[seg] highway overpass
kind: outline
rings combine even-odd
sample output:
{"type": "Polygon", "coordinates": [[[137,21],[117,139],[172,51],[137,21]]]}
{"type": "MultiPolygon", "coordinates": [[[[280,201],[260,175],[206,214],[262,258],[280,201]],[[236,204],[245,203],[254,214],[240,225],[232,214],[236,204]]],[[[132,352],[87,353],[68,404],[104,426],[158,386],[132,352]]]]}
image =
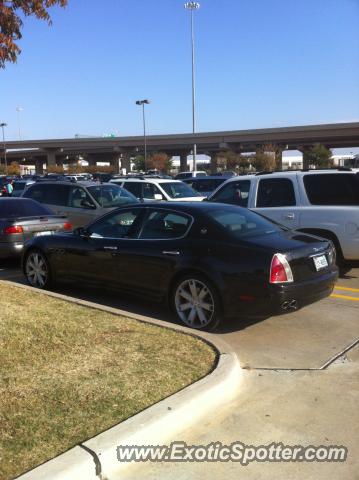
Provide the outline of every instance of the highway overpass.
{"type": "MultiPolygon", "coordinates": [[[[278,147],[280,159],[282,150],[298,150],[303,152],[304,167],[306,163],[306,153],[310,147],[317,143],[323,144],[330,148],[353,148],[359,146],[359,122],[353,123],[344,123],[320,125],[313,125],[260,129],[232,131],[204,132],[195,134],[183,134],[153,135],[147,137],[147,153],[158,151],[166,152],[171,156],[181,156],[181,170],[187,170],[187,156],[190,154],[194,141],[197,145],[197,153],[209,155],[215,164],[216,155],[221,151],[228,150],[239,152],[252,152],[267,144],[273,144],[278,147]]],[[[126,137],[103,138],[101,137],[12,141],[6,142],[9,161],[16,160],[22,163],[35,164],[38,172],[42,171],[43,165],[60,165],[80,155],[93,166],[98,162],[109,162],[117,169],[120,161],[121,167],[129,169],[130,158],[143,152],[143,136],[126,137]]]]}

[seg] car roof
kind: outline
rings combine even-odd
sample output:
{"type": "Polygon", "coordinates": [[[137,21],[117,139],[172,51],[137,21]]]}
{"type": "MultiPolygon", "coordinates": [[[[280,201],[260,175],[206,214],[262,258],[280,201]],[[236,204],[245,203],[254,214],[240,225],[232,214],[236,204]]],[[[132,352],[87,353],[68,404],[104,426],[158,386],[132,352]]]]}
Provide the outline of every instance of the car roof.
{"type": "Polygon", "coordinates": [[[36,185],[49,185],[47,184],[56,185],[65,185],[76,186],[89,187],[94,186],[109,185],[113,185],[113,183],[108,182],[104,182],[100,183],[95,181],[87,181],[85,180],[81,181],[73,182],[66,180],[61,180],[55,181],[57,180],[44,180],[46,181],[36,182],[36,185]]]}
{"type": "MultiPolygon", "coordinates": [[[[125,182],[143,182],[145,181],[151,183],[183,183],[182,181],[173,179],[152,178],[148,178],[144,177],[142,178],[122,178],[124,179],[118,178],[119,179],[114,178],[113,180],[121,180],[125,182]]],[[[114,183],[116,182],[112,182],[110,183],[114,183]]]]}
{"type": "Polygon", "coordinates": [[[267,172],[261,172],[250,174],[245,174],[227,178],[226,183],[230,183],[230,182],[248,179],[259,178],[272,178],[294,176],[314,175],[323,174],[356,174],[349,169],[313,169],[311,170],[290,170],[267,172]]]}

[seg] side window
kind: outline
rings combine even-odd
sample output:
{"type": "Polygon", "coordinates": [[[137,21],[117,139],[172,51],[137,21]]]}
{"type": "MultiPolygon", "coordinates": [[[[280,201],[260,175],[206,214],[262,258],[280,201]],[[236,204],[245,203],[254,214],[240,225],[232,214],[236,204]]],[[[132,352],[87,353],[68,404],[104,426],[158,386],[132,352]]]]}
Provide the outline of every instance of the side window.
{"type": "Polygon", "coordinates": [[[47,184],[49,185],[44,185],[44,203],[59,206],[67,206],[68,201],[69,189],[70,187],[66,185],[51,185],[47,184]]]}
{"type": "Polygon", "coordinates": [[[128,210],[106,216],[106,217],[95,223],[89,228],[89,232],[93,238],[130,238],[134,230],[134,224],[136,220],[140,215],[142,210],[138,209],[134,209],[132,210],[128,210]]]}
{"type": "Polygon", "coordinates": [[[139,237],[141,239],[172,239],[179,238],[185,235],[187,232],[191,223],[191,219],[189,216],[182,214],[170,212],[163,210],[154,210],[149,215],[145,222],[139,237]]]}
{"type": "Polygon", "coordinates": [[[147,183],[146,181],[143,186],[143,198],[148,199],[154,199],[154,195],[157,194],[161,194],[161,193],[157,187],[157,186],[151,183],[147,183]]]}
{"type": "Polygon", "coordinates": [[[68,206],[74,208],[96,208],[96,206],[90,197],[85,190],[81,187],[72,187],[71,190],[70,195],[69,202],[68,206]]]}
{"type": "Polygon", "coordinates": [[[247,207],[248,203],[249,194],[250,186],[250,180],[244,180],[240,181],[236,181],[230,182],[222,187],[211,199],[211,201],[227,203],[233,204],[245,207],[247,207]]]}
{"type": "Polygon", "coordinates": [[[123,187],[124,188],[131,193],[137,198],[142,198],[142,183],[140,182],[124,182],[123,187]]]}
{"type": "Polygon", "coordinates": [[[273,179],[263,179],[259,181],[259,185],[258,189],[256,206],[264,208],[271,207],[292,206],[296,205],[294,188],[293,184],[291,180],[287,178],[277,178],[273,179]]]}
{"type": "Polygon", "coordinates": [[[44,198],[44,190],[41,185],[36,185],[29,187],[25,192],[23,196],[23,197],[28,198],[30,198],[39,202],[40,203],[45,203],[44,198]]]}

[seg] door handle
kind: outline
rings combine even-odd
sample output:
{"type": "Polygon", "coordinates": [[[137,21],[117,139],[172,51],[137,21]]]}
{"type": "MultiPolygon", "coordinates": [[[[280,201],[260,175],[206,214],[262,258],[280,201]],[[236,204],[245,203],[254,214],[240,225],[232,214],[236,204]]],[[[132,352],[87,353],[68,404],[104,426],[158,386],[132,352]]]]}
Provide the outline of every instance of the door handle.
{"type": "Polygon", "coordinates": [[[163,251],[162,254],[167,255],[180,255],[180,252],[178,251],[163,251]]]}
{"type": "Polygon", "coordinates": [[[284,219],[291,220],[293,220],[295,217],[294,213],[289,213],[285,215],[284,214],[284,219]]]}
{"type": "Polygon", "coordinates": [[[114,246],[105,246],[104,245],[103,250],[115,251],[118,251],[118,247],[114,246]]]}

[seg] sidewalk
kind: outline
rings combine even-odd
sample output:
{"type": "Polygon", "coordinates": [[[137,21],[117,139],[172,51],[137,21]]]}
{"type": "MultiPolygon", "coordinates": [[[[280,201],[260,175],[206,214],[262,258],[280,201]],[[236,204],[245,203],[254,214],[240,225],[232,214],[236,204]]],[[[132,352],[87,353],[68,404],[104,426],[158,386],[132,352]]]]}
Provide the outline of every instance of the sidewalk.
{"type": "MultiPolygon", "coordinates": [[[[359,345],[324,370],[312,371],[291,371],[251,370],[245,371],[238,395],[226,409],[215,412],[204,422],[173,436],[170,441],[184,440],[189,445],[204,445],[218,441],[228,445],[238,440],[248,445],[265,445],[274,442],[281,442],[286,445],[343,445],[348,447],[349,452],[347,461],[343,463],[252,463],[247,466],[242,466],[238,463],[198,462],[145,463],[134,465],[117,476],[113,476],[109,480],[129,480],[141,478],[148,480],[192,480],[201,479],[256,480],[260,479],[277,480],[357,480],[359,469],[359,345]]],[[[157,444],[154,437],[152,443],[157,444]]]]}

